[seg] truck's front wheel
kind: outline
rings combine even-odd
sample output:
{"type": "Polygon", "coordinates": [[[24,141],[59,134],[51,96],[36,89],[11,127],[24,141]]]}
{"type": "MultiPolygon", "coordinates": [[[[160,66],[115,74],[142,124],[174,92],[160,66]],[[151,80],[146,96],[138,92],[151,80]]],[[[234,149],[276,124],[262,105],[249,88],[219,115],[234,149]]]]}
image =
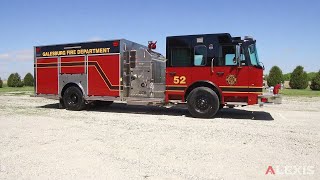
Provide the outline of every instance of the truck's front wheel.
{"type": "Polygon", "coordinates": [[[190,113],[193,117],[200,118],[210,118],[214,116],[217,112],[219,109],[219,99],[216,93],[211,89],[207,87],[200,87],[193,89],[188,96],[187,101],[188,109],[190,113]]]}
{"type": "Polygon", "coordinates": [[[83,97],[82,91],[78,88],[74,86],[70,86],[72,87],[67,88],[65,92],[64,93],[63,98],[64,104],[66,108],[66,109],[75,111],[79,111],[83,109],[84,109],[85,105],[85,101],[83,97]]]}

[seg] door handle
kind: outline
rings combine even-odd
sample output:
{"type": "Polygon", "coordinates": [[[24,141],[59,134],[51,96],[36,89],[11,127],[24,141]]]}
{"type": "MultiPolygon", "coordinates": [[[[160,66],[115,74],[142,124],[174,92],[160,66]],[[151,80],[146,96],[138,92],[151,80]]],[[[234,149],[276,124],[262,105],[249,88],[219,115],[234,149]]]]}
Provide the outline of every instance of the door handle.
{"type": "Polygon", "coordinates": [[[223,75],[225,73],[223,72],[217,72],[216,74],[219,76],[223,75]]]}
{"type": "Polygon", "coordinates": [[[169,72],[170,77],[171,76],[175,76],[176,74],[176,72],[169,72]]]}

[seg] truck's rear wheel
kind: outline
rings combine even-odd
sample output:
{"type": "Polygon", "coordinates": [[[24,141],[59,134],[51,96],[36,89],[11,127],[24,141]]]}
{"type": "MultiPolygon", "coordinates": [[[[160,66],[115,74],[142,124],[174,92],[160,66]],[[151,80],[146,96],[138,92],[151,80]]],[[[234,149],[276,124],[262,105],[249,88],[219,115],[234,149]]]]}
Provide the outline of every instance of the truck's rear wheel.
{"type": "Polygon", "coordinates": [[[64,104],[66,108],[66,109],[75,111],[79,111],[83,109],[84,109],[85,105],[85,101],[83,97],[82,91],[78,88],[74,86],[70,86],[72,87],[67,88],[65,92],[64,93],[63,98],[64,104]]]}
{"type": "Polygon", "coordinates": [[[200,118],[210,118],[214,116],[217,112],[219,109],[219,99],[216,93],[211,89],[207,87],[199,87],[194,89],[190,92],[190,93],[187,99],[188,110],[193,117],[200,118]]]}

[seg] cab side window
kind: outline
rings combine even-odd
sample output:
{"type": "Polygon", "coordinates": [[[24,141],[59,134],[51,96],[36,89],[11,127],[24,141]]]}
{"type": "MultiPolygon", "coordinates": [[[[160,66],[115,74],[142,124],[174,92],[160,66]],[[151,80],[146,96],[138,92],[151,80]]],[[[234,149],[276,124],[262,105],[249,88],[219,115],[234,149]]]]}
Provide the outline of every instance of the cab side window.
{"type": "MultiPolygon", "coordinates": [[[[221,46],[219,52],[220,50],[219,55],[218,61],[214,64],[217,66],[235,66],[237,65],[236,54],[236,46],[230,45],[223,45],[225,46],[221,46]]],[[[246,59],[244,58],[243,49],[241,49],[241,54],[240,59],[241,57],[241,62],[245,62],[242,60],[246,59]]]]}
{"type": "Polygon", "coordinates": [[[171,51],[171,65],[174,67],[182,67],[191,66],[192,64],[191,52],[190,48],[172,48],[171,51]]]}
{"type": "Polygon", "coordinates": [[[204,66],[206,65],[207,55],[207,49],[205,45],[199,45],[194,47],[194,66],[204,66]]]}
{"type": "Polygon", "coordinates": [[[219,57],[218,66],[233,66],[237,64],[235,57],[236,57],[235,55],[236,51],[236,47],[231,45],[227,45],[225,46],[221,46],[220,48],[219,57]]]}

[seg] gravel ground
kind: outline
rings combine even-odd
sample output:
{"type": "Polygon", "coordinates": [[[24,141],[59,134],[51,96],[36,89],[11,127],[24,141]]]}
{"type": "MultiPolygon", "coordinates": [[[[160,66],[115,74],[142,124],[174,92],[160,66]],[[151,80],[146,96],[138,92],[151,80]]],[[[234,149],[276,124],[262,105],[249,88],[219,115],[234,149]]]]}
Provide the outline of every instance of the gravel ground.
{"type": "Polygon", "coordinates": [[[320,98],[284,98],[282,105],[271,105],[263,107],[253,106],[231,109],[225,108],[213,119],[199,119],[191,118],[185,108],[168,108],[133,106],[127,106],[123,104],[114,104],[107,108],[97,107],[86,111],[76,112],[58,109],[57,101],[23,95],[1,94],[0,99],[0,179],[171,179],[320,179],[320,139],[319,135],[320,125],[320,98]],[[268,166],[272,166],[276,174],[266,173],[268,166]]]}

